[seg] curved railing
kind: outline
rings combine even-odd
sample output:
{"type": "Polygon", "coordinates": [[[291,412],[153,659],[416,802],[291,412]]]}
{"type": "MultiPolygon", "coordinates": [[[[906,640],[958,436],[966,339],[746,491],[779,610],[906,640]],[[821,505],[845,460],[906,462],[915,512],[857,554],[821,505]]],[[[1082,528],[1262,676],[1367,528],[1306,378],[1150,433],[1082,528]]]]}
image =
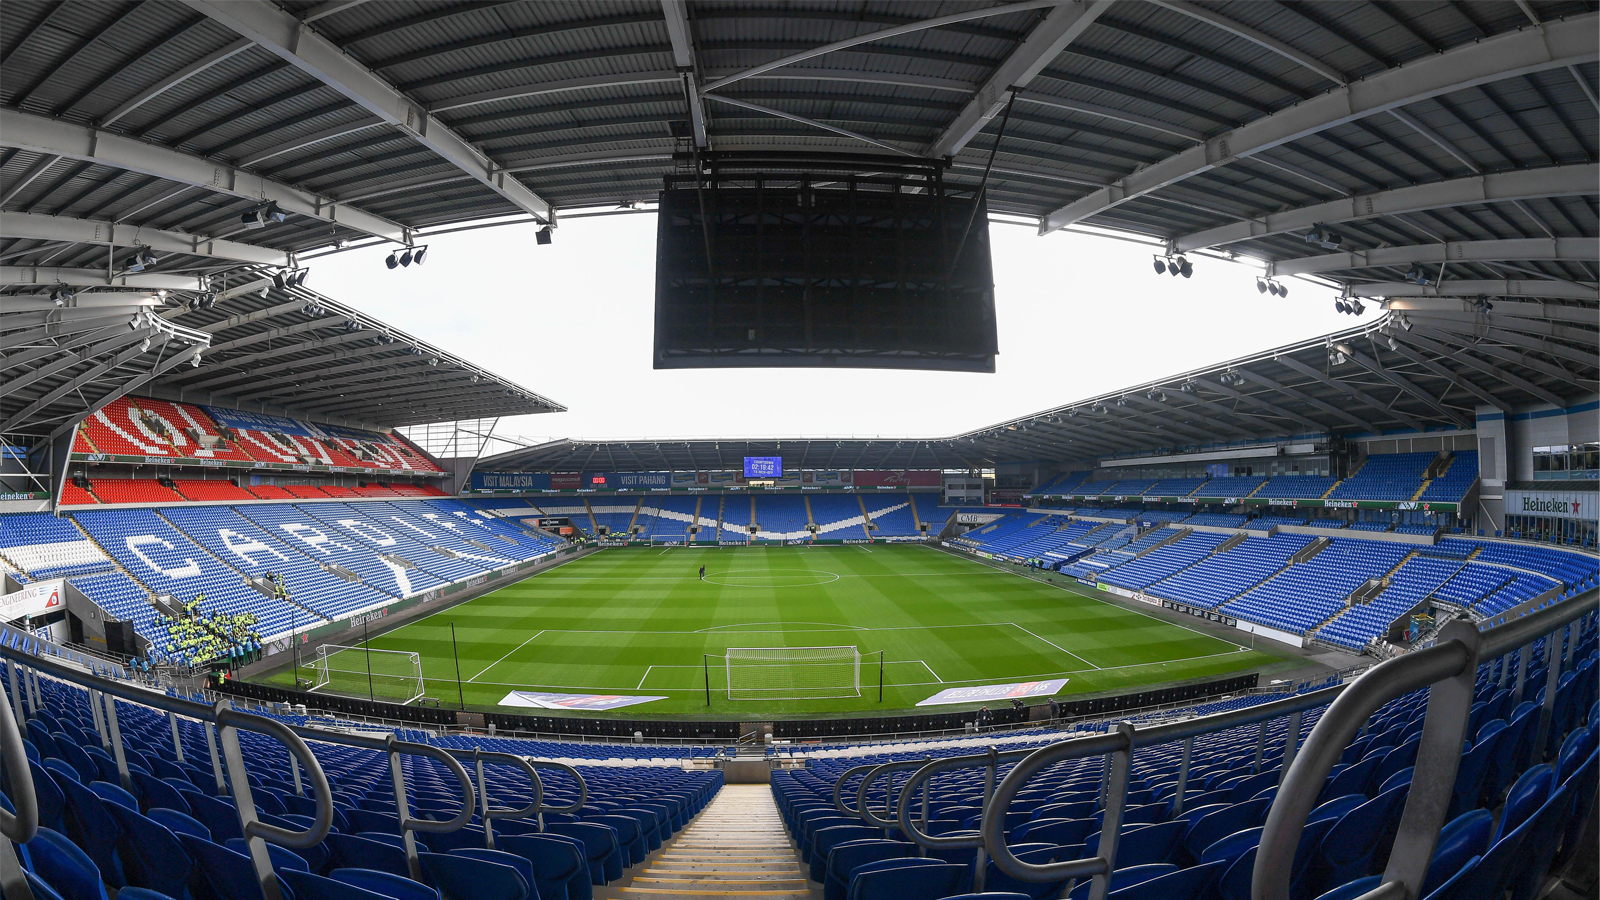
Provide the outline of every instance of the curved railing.
{"type": "Polygon", "coordinates": [[[1358,900],[1407,900],[1418,896],[1448,810],[1468,726],[1479,664],[1522,648],[1517,685],[1521,686],[1535,640],[1546,638],[1546,685],[1533,747],[1543,748],[1549,736],[1564,658],[1559,654],[1567,627],[1600,606],[1600,591],[1593,590],[1484,632],[1461,620],[1446,624],[1433,647],[1387,661],[1369,671],[1329,708],[1307,738],[1305,749],[1292,766],[1286,766],[1284,785],[1267,816],[1253,875],[1252,900],[1286,900],[1289,894],[1292,860],[1317,791],[1351,739],[1380,705],[1422,686],[1430,688],[1413,780],[1380,885],[1358,900]]]}
{"type": "MultiPolygon", "coordinates": [[[[998,870],[1021,881],[1039,883],[1091,879],[1088,900],[1104,900],[1115,863],[1134,750],[1144,747],[1183,741],[1173,812],[1182,813],[1195,736],[1258,723],[1254,768],[1260,769],[1267,746],[1269,723],[1286,718],[1279,786],[1265,826],[1255,866],[1252,900],[1287,900],[1292,862],[1304,823],[1332,766],[1374,711],[1392,699],[1431,685],[1413,784],[1382,885],[1358,900],[1409,900],[1416,896],[1443,823],[1465,735],[1479,663],[1521,649],[1520,660],[1530,660],[1534,641],[1545,636],[1555,654],[1568,625],[1595,611],[1600,591],[1591,591],[1482,633],[1466,621],[1451,622],[1434,646],[1376,665],[1357,680],[1240,709],[1147,727],[1121,721],[1108,733],[1069,738],[1032,750],[998,751],[934,760],[907,760],[851,768],[835,784],[834,806],[875,827],[896,828],[924,849],[978,846],[970,835],[941,836],[926,834],[928,781],[939,773],[980,766],[994,774],[1005,761],[1019,760],[991,792],[986,785],[975,879],[981,885],[984,851],[998,870]],[[1020,860],[1006,844],[1004,825],[1007,809],[1030,778],[1057,762],[1100,755],[1109,757],[1103,771],[1101,840],[1095,857],[1041,864],[1020,860]],[[892,783],[885,790],[885,813],[895,808],[895,822],[878,816],[866,800],[873,782],[907,768],[918,770],[901,786],[897,801],[892,783]],[[1327,706],[1302,748],[1298,747],[1304,712],[1327,706]],[[867,773],[857,788],[854,810],[841,801],[844,781],[862,771],[867,773]],[[916,795],[924,797],[920,827],[910,814],[916,795]]],[[[1558,657],[1546,666],[1546,688],[1534,746],[1543,746],[1551,727],[1556,691],[1566,658],[1558,657]]],[[[1528,668],[1525,662],[1515,672],[1519,691],[1528,668]]],[[[1504,665],[1499,678],[1509,680],[1511,667],[1504,665]]]]}
{"type": "Polygon", "coordinates": [[[5,897],[32,900],[33,895],[10,844],[29,841],[38,828],[38,806],[21,737],[25,704],[35,711],[44,708],[38,681],[40,673],[85,690],[96,730],[112,756],[123,788],[134,787],[123,746],[116,700],[122,700],[166,713],[171,724],[175,758],[185,758],[177,721],[181,717],[199,722],[204,730],[218,794],[231,794],[264,900],[282,900],[266,844],[301,850],[322,841],[330,830],[334,811],[332,791],[325,772],[307,740],[383,752],[388,759],[404,847],[413,878],[421,875],[415,832],[439,833],[456,831],[466,826],[480,807],[487,847],[494,848],[492,821],[536,817],[542,831],[544,812],[567,813],[581,809],[588,797],[586,780],[576,768],[563,763],[474,748],[450,749],[398,739],[394,734],[372,735],[284,722],[233,708],[226,699],[211,705],[158,692],[133,682],[82,671],[48,654],[36,656],[24,646],[0,646],[0,656],[10,665],[10,694],[0,687],[0,754],[9,777],[8,792],[17,810],[15,816],[0,809],[0,832],[11,841],[0,841],[0,885],[5,897]],[[294,831],[259,821],[239,738],[239,731],[251,731],[274,738],[287,748],[295,793],[305,795],[301,771],[307,772],[316,809],[311,828],[294,831]],[[412,816],[408,807],[405,775],[402,763],[402,756],[424,756],[443,763],[461,784],[462,806],[452,819],[440,821],[412,816]],[[483,770],[485,763],[511,765],[530,777],[535,799],[521,808],[491,807],[483,770]],[[573,777],[579,789],[576,801],[565,805],[549,806],[537,768],[559,769],[573,777]],[[477,783],[457,757],[473,760],[477,783]]]}

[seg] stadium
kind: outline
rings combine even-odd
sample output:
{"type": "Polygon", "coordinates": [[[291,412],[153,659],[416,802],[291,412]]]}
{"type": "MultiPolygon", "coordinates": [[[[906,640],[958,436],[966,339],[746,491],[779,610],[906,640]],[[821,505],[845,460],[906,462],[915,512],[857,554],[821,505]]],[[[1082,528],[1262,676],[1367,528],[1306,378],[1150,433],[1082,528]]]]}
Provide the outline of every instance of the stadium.
{"type": "Polygon", "coordinates": [[[750,0],[11,0],[0,8],[0,616],[0,891],[23,900],[494,900],[737,897],[824,900],[1559,900],[1596,895],[1600,718],[1600,8],[1591,0],[750,0]],[[758,422],[819,410],[825,433],[763,434],[758,422]],[[1292,310],[1332,302],[1339,328],[1307,330],[1292,310]],[[581,420],[640,437],[542,436],[581,420]],[[876,406],[900,434],[847,435],[876,406]],[[1256,306],[1225,306],[1219,283],[1252,286],[1256,306]],[[685,437],[654,404],[713,432],[685,437]],[[396,298],[446,285],[421,313],[396,298]]]}

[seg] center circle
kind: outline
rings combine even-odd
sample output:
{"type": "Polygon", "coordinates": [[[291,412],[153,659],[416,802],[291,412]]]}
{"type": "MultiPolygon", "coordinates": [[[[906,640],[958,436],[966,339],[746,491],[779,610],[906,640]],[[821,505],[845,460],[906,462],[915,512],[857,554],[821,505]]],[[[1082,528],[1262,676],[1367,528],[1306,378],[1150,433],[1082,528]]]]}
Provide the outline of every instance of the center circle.
{"type": "Polygon", "coordinates": [[[840,576],[831,572],[803,569],[751,569],[720,572],[708,572],[704,577],[705,581],[719,586],[772,588],[783,587],[817,586],[838,580],[840,576]]]}

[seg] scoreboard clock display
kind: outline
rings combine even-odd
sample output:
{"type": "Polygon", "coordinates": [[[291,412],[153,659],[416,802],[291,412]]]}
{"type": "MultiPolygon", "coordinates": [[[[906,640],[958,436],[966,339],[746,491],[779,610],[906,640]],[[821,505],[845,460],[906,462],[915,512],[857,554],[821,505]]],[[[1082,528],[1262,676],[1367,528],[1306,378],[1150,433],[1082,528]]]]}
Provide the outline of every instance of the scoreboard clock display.
{"type": "Polygon", "coordinates": [[[782,477],[783,473],[782,457],[744,457],[744,474],[747,479],[772,479],[782,477]]]}

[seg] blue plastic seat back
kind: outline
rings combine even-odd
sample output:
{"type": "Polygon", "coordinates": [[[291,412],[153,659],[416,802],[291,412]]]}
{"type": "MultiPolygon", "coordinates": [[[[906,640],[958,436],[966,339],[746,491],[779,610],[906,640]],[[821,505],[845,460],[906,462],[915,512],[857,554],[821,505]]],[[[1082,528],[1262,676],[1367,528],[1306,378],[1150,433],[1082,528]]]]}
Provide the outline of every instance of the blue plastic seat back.
{"type": "Polygon", "coordinates": [[[155,806],[146,813],[147,817],[165,827],[176,835],[189,834],[207,840],[212,840],[213,836],[205,825],[192,817],[178,810],[155,806]]]}
{"type": "Polygon", "coordinates": [[[852,877],[847,898],[851,900],[941,900],[958,892],[967,869],[957,864],[928,860],[912,865],[910,860],[886,860],[881,863],[864,866],[852,877]]]}
{"type": "Polygon", "coordinates": [[[1184,847],[1197,862],[1205,849],[1227,835],[1260,825],[1270,804],[1264,800],[1257,799],[1224,807],[1198,818],[1189,828],[1183,839],[1184,847]]]}
{"type": "MultiPolygon", "coordinates": [[[[208,841],[188,835],[182,835],[183,846],[194,859],[196,870],[220,900],[261,900],[262,890],[251,859],[246,855],[208,841]]],[[[283,881],[279,877],[280,889],[283,881]]]]}
{"type": "Polygon", "coordinates": [[[117,805],[139,813],[140,809],[137,799],[131,794],[118,785],[105,781],[93,781],[88,786],[91,791],[103,801],[117,805]]]}
{"type": "Polygon", "coordinates": [[[1337,820],[1369,800],[1364,794],[1349,794],[1326,800],[1312,810],[1307,819],[1308,824],[1325,818],[1337,820]]]}
{"type": "Polygon", "coordinates": [[[30,760],[28,764],[37,802],[38,820],[40,826],[59,831],[63,829],[63,817],[66,807],[66,800],[63,792],[53,779],[47,768],[39,763],[30,760]]]}
{"type": "MultiPolygon", "coordinates": [[[[281,873],[287,870],[305,871],[309,872],[311,868],[305,859],[290,849],[268,842],[266,846],[275,871],[281,873]]],[[[224,844],[226,848],[242,855],[249,856],[248,846],[245,840],[241,838],[231,838],[224,844]]]]}
{"type": "Polygon", "coordinates": [[[1338,820],[1323,839],[1319,855],[1328,884],[1337,885],[1364,874],[1380,846],[1397,825],[1404,798],[1409,789],[1408,785],[1389,790],[1348,812],[1338,820]]]}
{"type": "Polygon", "coordinates": [[[1222,862],[1230,865],[1247,851],[1254,849],[1259,845],[1263,828],[1258,826],[1236,832],[1219,839],[1204,849],[1200,857],[1200,863],[1222,862]]]}
{"type": "MultiPolygon", "coordinates": [[[[1178,866],[1171,864],[1153,864],[1149,865],[1120,868],[1111,873],[1108,886],[1108,892],[1131,886],[1179,871],[1178,866]]],[[[1092,884],[1092,879],[1084,879],[1069,893],[1069,900],[1087,900],[1092,884]]]]}
{"type": "Polygon", "coordinates": [[[834,846],[828,854],[824,884],[824,900],[846,900],[850,879],[855,870],[865,865],[883,860],[914,857],[916,846],[907,842],[873,839],[850,841],[834,846]]]}
{"type": "Polygon", "coordinates": [[[279,875],[292,891],[295,900],[393,900],[386,895],[374,892],[363,887],[298,870],[282,870],[279,875]]]}
{"type": "Polygon", "coordinates": [[[515,867],[452,854],[418,853],[424,871],[438,888],[443,900],[529,900],[531,888],[515,867]]]}
{"type": "Polygon", "coordinates": [[[482,828],[469,825],[452,832],[435,833],[429,832],[417,832],[416,837],[428,851],[438,853],[446,853],[463,848],[485,847],[486,843],[485,833],[482,828]]]}
{"type": "Polygon", "coordinates": [[[72,843],[65,835],[50,828],[41,827],[27,845],[28,855],[33,872],[49,883],[64,900],[107,900],[98,868],[84,851],[72,843]]]}
{"type": "MultiPolygon", "coordinates": [[[[986,890],[1019,894],[1033,900],[1058,897],[1065,881],[1035,883],[1021,881],[1001,872],[994,863],[989,862],[986,873],[986,890]]],[[[1030,864],[1041,865],[1082,856],[1073,849],[1045,844],[1018,844],[1011,847],[1013,853],[1021,860],[1030,864]]]]}
{"type": "Polygon", "coordinates": [[[839,844],[855,840],[865,840],[878,838],[882,834],[881,830],[863,825],[838,825],[822,829],[814,834],[808,863],[811,880],[821,883],[825,880],[827,861],[831,850],[839,844]]]}
{"type": "Polygon", "coordinates": [[[541,900],[580,900],[572,895],[573,888],[586,888],[589,884],[586,862],[581,848],[573,839],[551,835],[532,834],[528,835],[496,835],[497,847],[520,856],[529,861],[533,869],[535,884],[541,900]]]}
{"type": "Polygon", "coordinates": [[[1475,900],[1489,895],[1483,894],[1478,869],[1483,857],[1474,856],[1469,860],[1451,877],[1425,896],[1424,900],[1475,900]]]}
{"type": "Polygon", "coordinates": [[[621,877],[623,867],[621,863],[622,854],[618,845],[616,833],[604,825],[576,822],[550,822],[547,816],[547,829],[551,832],[576,838],[583,843],[591,874],[591,884],[604,885],[621,877]]]}
{"type": "Polygon", "coordinates": [[[237,810],[232,801],[208,796],[192,796],[188,798],[191,815],[207,827],[214,841],[224,841],[236,837],[242,837],[242,833],[237,810]]]}
{"type": "Polygon", "coordinates": [[[1330,890],[1316,898],[1316,900],[1354,900],[1382,884],[1382,875],[1372,875],[1363,877],[1346,882],[1330,890]]]}
{"type": "Polygon", "coordinates": [[[356,831],[377,831],[395,834],[400,834],[399,819],[397,815],[390,813],[377,812],[364,809],[357,809],[349,812],[346,816],[350,827],[356,831]]]}
{"type": "Polygon", "coordinates": [[[1088,835],[1097,829],[1097,823],[1091,818],[1082,819],[1048,819],[1034,820],[1017,827],[1010,834],[1011,841],[1022,842],[1045,842],[1059,845],[1080,844],[1084,842],[1088,835]]]}
{"type": "Polygon", "coordinates": [[[1525,771],[1517,780],[1506,798],[1496,836],[1508,835],[1539,810],[1548,799],[1556,783],[1555,773],[1548,764],[1541,764],[1525,771]]]}
{"type": "Polygon", "coordinates": [[[191,814],[190,806],[179,791],[171,785],[152,775],[138,772],[134,772],[131,777],[143,800],[143,807],[147,812],[150,808],[161,807],[177,810],[185,814],[191,814]]]}
{"type": "Polygon", "coordinates": [[[129,886],[125,886],[118,889],[115,900],[176,900],[168,895],[148,889],[129,886]]]}
{"type": "Polygon", "coordinates": [[[184,885],[193,869],[193,860],[173,832],[136,811],[114,802],[102,804],[116,821],[123,834],[118,846],[127,862],[124,873],[128,883],[181,897],[184,891],[184,885]]]}
{"type": "Polygon", "coordinates": [[[536,873],[531,862],[518,855],[506,851],[483,848],[461,848],[451,851],[452,855],[463,856],[484,861],[513,867],[521,874],[525,883],[531,886],[536,886],[536,873]]]}
{"type": "Polygon", "coordinates": [[[1442,829],[1419,896],[1426,897],[1442,884],[1455,876],[1468,861],[1483,854],[1488,849],[1493,830],[1493,816],[1488,810],[1470,810],[1452,820],[1442,829]]]}
{"type": "Polygon", "coordinates": [[[357,867],[336,868],[329,872],[329,878],[335,881],[398,900],[440,900],[439,892],[433,887],[400,875],[389,872],[357,867]]]}
{"type": "MultiPolygon", "coordinates": [[[[1180,841],[1188,827],[1188,823],[1180,821],[1152,824],[1134,824],[1123,828],[1117,844],[1116,861],[1119,868],[1167,862],[1171,862],[1180,841]]],[[[1098,851],[1101,833],[1097,832],[1087,836],[1084,843],[1086,855],[1095,855],[1098,851]]]]}
{"type": "Polygon", "coordinates": [[[1528,835],[1513,865],[1508,887],[1512,900],[1534,900],[1543,884],[1543,880],[1557,849],[1556,840],[1561,825],[1571,809],[1575,794],[1573,783],[1562,784],[1533,817],[1528,835]]]}
{"type": "Polygon", "coordinates": [[[114,850],[122,829],[105,809],[103,801],[84,785],[63,776],[55,780],[66,800],[64,831],[77,845],[85,849],[96,864],[107,883],[119,887],[125,884],[121,862],[114,850]]]}
{"type": "Polygon", "coordinates": [[[1204,900],[1220,876],[1224,868],[1222,863],[1211,863],[1193,866],[1164,874],[1124,887],[1117,888],[1108,893],[1107,900],[1204,900]]]}
{"type": "Polygon", "coordinates": [[[335,868],[365,869],[386,872],[402,877],[409,877],[409,868],[404,850],[398,846],[359,835],[346,835],[330,833],[325,840],[330,853],[330,865],[335,868]]]}

